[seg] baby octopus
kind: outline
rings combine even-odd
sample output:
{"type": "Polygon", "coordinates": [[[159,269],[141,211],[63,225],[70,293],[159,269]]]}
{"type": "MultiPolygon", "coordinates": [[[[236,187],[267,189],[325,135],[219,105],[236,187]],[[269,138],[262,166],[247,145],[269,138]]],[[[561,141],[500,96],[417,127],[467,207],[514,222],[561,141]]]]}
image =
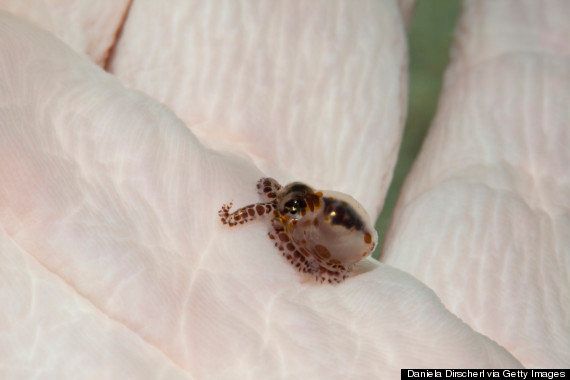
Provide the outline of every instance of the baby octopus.
{"type": "Polygon", "coordinates": [[[262,217],[270,220],[271,228],[268,234],[275,246],[290,263],[301,272],[313,276],[319,282],[339,283],[347,277],[355,264],[373,251],[377,241],[377,233],[370,225],[370,221],[366,212],[356,200],[346,194],[330,191],[317,191],[300,182],[293,182],[283,187],[273,178],[261,178],[256,185],[262,199],[261,203],[248,205],[230,213],[232,203],[223,205],[219,213],[222,223],[231,227],[237,226],[262,217]]]}

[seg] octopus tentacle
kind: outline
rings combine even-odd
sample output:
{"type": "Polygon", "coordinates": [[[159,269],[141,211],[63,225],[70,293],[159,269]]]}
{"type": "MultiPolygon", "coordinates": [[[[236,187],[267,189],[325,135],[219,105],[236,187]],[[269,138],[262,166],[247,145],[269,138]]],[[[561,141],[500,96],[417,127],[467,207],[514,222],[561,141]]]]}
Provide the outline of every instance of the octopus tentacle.
{"type": "Polygon", "coordinates": [[[261,196],[263,201],[271,201],[276,198],[279,191],[282,187],[275,179],[267,177],[260,179],[257,183],[257,191],[261,196]]]}
{"type": "Polygon", "coordinates": [[[230,210],[233,204],[230,201],[230,203],[223,205],[218,214],[222,223],[231,227],[252,221],[260,217],[264,217],[268,215],[272,215],[276,205],[272,202],[252,204],[242,207],[231,213],[230,210]]]}
{"type": "Polygon", "coordinates": [[[268,233],[269,238],[273,241],[275,246],[281,253],[299,272],[313,275],[319,271],[319,265],[311,254],[304,248],[294,242],[285,231],[282,225],[275,218],[272,223],[272,231],[268,233]]]}

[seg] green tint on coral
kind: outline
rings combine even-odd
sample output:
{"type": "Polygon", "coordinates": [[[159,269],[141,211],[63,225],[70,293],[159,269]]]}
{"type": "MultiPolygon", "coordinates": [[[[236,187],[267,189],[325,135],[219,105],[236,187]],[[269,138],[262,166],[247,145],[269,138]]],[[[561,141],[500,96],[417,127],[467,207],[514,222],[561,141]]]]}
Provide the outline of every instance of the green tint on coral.
{"type": "Polygon", "coordinates": [[[376,223],[376,228],[379,232],[379,244],[372,257],[378,258],[382,249],[385,235],[391,222],[393,211],[404,181],[419,151],[424,138],[435,113],[441,87],[443,74],[449,59],[449,50],[457,17],[461,8],[461,0],[418,0],[409,30],[408,39],[410,56],[409,69],[409,91],[407,119],[401,146],[392,182],[388,191],[383,209],[376,223]]]}

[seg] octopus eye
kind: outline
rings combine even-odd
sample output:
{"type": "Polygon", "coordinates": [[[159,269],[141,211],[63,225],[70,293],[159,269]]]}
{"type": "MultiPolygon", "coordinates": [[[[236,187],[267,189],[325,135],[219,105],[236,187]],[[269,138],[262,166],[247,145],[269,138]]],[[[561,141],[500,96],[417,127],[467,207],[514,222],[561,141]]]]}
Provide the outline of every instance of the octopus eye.
{"type": "Polygon", "coordinates": [[[284,207],[284,211],[289,214],[294,215],[298,214],[300,211],[306,207],[306,202],[302,199],[292,199],[285,203],[284,207]]]}

